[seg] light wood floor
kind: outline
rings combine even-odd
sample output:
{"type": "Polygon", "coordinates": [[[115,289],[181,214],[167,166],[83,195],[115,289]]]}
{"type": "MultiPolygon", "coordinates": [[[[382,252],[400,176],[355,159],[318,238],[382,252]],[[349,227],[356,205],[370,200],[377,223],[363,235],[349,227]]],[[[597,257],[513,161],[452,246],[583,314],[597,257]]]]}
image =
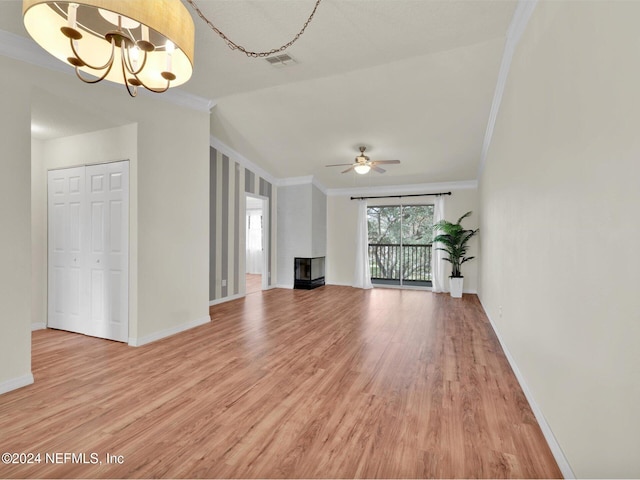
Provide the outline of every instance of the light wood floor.
{"type": "Polygon", "coordinates": [[[383,290],[364,291],[343,287],[328,286],[309,291],[276,289],[212,307],[212,323],[140,348],[54,330],[33,333],[33,359],[34,385],[0,396],[0,452],[40,452],[44,456],[40,465],[0,465],[0,477],[140,477],[349,478],[560,477],[560,473],[475,295],[458,300],[422,291],[383,290]],[[98,453],[103,464],[44,464],[45,452],[98,453]],[[122,465],[106,465],[103,457],[108,453],[125,457],[122,465]]]}
{"type": "Polygon", "coordinates": [[[258,274],[246,274],[246,294],[249,294],[259,292],[262,290],[262,275],[258,274]]]}

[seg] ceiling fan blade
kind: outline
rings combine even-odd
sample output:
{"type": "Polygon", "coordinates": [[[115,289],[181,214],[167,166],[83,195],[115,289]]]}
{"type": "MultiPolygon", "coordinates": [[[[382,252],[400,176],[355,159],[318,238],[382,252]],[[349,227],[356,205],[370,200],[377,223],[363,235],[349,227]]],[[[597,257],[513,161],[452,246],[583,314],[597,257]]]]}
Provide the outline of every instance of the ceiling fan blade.
{"type": "Polygon", "coordinates": [[[346,173],[354,169],[355,167],[355,165],[351,165],[350,168],[347,169],[341,172],[342,173],[346,173]]]}
{"type": "Polygon", "coordinates": [[[352,163],[345,163],[341,164],[337,164],[325,165],[325,167],[345,166],[351,166],[354,164],[352,163]]]}
{"type": "Polygon", "coordinates": [[[384,173],[387,171],[375,165],[371,165],[372,170],[374,170],[379,173],[384,173]]]}
{"type": "Polygon", "coordinates": [[[375,164],[399,164],[400,162],[400,160],[376,160],[378,161],[373,161],[370,163],[375,164]]]}

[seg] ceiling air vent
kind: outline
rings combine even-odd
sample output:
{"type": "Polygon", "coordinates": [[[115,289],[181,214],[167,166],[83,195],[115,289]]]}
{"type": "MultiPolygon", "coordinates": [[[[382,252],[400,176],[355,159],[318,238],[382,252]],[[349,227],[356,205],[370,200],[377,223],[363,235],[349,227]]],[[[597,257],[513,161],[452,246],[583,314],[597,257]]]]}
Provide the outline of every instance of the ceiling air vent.
{"type": "Polygon", "coordinates": [[[265,59],[268,63],[275,67],[281,67],[288,66],[299,63],[288,54],[282,54],[280,55],[270,56],[265,59]]]}

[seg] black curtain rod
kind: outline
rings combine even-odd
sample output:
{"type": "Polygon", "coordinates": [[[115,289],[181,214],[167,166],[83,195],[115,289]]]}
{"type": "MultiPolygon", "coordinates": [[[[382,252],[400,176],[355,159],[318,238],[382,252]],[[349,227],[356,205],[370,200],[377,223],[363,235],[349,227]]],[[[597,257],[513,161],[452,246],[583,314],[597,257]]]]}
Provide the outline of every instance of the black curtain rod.
{"type": "Polygon", "coordinates": [[[451,195],[453,192],[442,192],[440,193],[417,194],[401,195],[375,196],[363,197],[350,197],[351,200],[378,199],[383,198],[396,198],[411,197],[432,196],[436,196],[451,195]]]}

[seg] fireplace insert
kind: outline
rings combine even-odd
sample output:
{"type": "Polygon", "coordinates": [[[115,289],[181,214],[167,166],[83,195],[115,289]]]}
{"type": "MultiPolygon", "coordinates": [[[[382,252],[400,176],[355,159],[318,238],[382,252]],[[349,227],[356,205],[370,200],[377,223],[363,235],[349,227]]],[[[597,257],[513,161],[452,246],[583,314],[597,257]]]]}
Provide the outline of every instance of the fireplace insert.
{"type": "Polygon", "coordinates": [[[294,260],[294,289],[313,289],[325,285],[325,257],[303,258],[296,257],[294,260]]]}

